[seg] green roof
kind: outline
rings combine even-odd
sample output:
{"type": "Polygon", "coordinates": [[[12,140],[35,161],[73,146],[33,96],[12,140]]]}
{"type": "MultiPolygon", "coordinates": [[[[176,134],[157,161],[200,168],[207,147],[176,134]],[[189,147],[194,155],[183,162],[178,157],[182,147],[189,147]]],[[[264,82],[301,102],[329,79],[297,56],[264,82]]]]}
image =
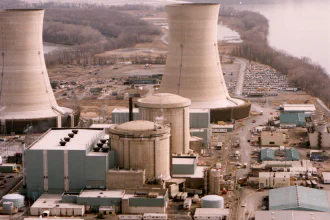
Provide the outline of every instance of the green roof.
{"type": "Polygon", "coordinates": [[[296,124],[296,126],[305,126],[306,124],[305,118],[310,116],[310,114],[300,113],[281,113],[280,116],[280,123],[283,124],[296,124]]]}
{"type": "Polygon", "coordinates": [[[261,158],[260,156],[261,161],[266,161],[275,160],[275,151],[273,149],[269,148],[264,148],[266,149],[262,149],[261,152],[261,158]]]}
{"type": "Polygon", "coordinates": [[[286,160],[289,161],[296,161],[300,160],[300,156],[299,152],[295,149],[293,148],[289,148],[291,149],[286,149],[286,160]]]}
{"type": "Polygon", "coordinates": [[[320,211],[329,212],[330,210],[327,196],[326,191],[317,189],[310,188],[299,186],[289,186],[291,187],[286,187],[275,189],[269,190],[269,210],[297,210],[316,211],[320,211]]]}

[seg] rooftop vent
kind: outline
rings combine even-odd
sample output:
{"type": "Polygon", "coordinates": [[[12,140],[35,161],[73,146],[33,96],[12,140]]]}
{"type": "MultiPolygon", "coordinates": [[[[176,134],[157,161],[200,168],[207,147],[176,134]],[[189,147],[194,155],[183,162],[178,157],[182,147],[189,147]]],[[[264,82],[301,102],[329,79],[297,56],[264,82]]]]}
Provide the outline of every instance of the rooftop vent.
{"type": "Polygon", "coordinates": [[[67,142],[62,139],[60,139],[60,142],[59,142],[61,146],[65,146],[67,142]]]}
{"type": "Polygon", "coordinates": [[[69,142],[70,141],[70,137],[64,137],[64,141],[69,142]]]}
{"type": "Polygon", "coordinates": [[[74,136],[74,133],[70,133],[67,135],[71,138],[75,137],[74,136]]]}
{"type": "Polygon", "coordinates": [[[77,134],[78,133],[78,129],[73,129],[72,132],[73,134],[77,134]]]}

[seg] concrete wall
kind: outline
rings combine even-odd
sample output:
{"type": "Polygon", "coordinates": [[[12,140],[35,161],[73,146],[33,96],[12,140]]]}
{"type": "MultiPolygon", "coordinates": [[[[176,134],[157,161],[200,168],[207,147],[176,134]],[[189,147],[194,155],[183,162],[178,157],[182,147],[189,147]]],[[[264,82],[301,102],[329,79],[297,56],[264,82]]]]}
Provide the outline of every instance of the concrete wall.
{"type": "Polygon", "coordinates": [[[233,107],[217,109],[211,109],[210,111],[211,117],[210,115],[211,121],[211,122],[216,123],[219,121],[231,121],[229,120],[234,119],[236,120],[249,117],[251,106],[251,102],[244,100],[247,102],[243,105],[237,106],[238,107],[233,107]]]}
{"type": "Polygon", "coordinates": [[[85,171],[85,177],[86,185],[87,187],[96,188],[105,188],[106,184],[106,173],[108,170],[108,155],[101,154],[98,156],[86,156],[85,171]]]}
{"type": "Polygon", "coordinates": [[[49,150],[47,151],[48,169],[48,177],[49,193],[62,193],[64,190],[64,155],[63,151],[55,150],[49,150]]]}
{"type": "Polygon", "coordinates": [[[25,171],[27,175],[25,179],[26,183],[27,191],[28,192],[27,196],[29,199],[36,200],[44,191],[43,192],[44,187],[43,168],[42,163],[43,165],[43,152],[40,150],[29,150],[25,152],[25,171]]]}
{"type": "Polygon", "coordinates": [[[84,205],[96,207],[103,206],[113,206],[120,207],[121,205],[121,198],[109,198],[111,197],[105,198],[106,197],[98,198],[82,197],[78,197],[77,200],[77,204],[80,205],[84,205]]]}
{"type": "MultiPolygon", "coordinates": [[[[318,132],[313,132],[315,133],[308,133],[310,144],[311,147],[314,148],[318,148],[318,132]]],[[[322,148],[330,148],[330,133],[322,133],[322,148]]]]}
{"type": "Polygon", "coordinates": [[[69,174],[69,187],[71,192],[80,192],[81,190],[82,189],[86,187],[85,176],[85,171],[84,166],[85,168],[85,162],[86,152],[82,150],[83,151],[74,150],[76,151],[71,150],[73,151],[68,151],[69,174]]]}
{"type": "Polygon", "coordinates": [[[196,165],[194,164],[173,164],[172,167],[172,173],[173,175],[180,174],[194,174],[196,165]]]}
{"type": "Polygon", "coordinates": [[[116,170],[109,170],[106,174],[106,189],[119,189],[134,188],[138,188],[142,187],[145,182],[145,171],[140,170],[136,171],[116,170]]]}

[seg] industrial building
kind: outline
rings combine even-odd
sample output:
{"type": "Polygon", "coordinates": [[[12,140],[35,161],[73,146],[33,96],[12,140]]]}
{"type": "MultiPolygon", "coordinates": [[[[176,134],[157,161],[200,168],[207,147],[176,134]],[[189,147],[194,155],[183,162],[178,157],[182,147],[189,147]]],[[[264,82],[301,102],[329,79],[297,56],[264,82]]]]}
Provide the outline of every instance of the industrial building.
{"type": "Polygon", "coordinates": [[[322,177],[321,177],[324,184],[326,184],[330,183],[330,172],[322,172],[322,177]]]}
{"type": "Polygon", "coordinates": [[[330,148],[330,127],[325,118],[323,113],[318,111],[314,111],[311,117],[306,118],[306,125],[311,149],[312,148],[317,149],[326,148],[330,148]]]}
{"type": "Polygon", "coordinates": [[[219,4],[175,4],[166,6],[169,28],[169,36],[170,40],[164,74],[159,91],[161,93],[168,93],[177,94],[184,97],[189,98],[192,102],[191,108],[205,108],[210,109],[211,117],[211,121],[226,121],[232,119],[238,119],[248,117],[250,111],[251,103],[245,101],[237,98],[233,98],[229,95],[223,75],[219,59],[217,31],[219,8],[219,4]]]}
{"type": "Polygon", "coordinates": [[[259,172],[259,187],[260,189],[267,188],[277,188],[290,186],[290,173],[288,172],[259,172]]]}
{"type": "Polygon", "coordinates": [[[0,29],[1,34],[0,37],[0,49],[1,53],[0,66],[2,70],[1,78],[0,105],[1,132],[6,134],[11,132],[22,133],[28,128],[34,132],[43,132],[47,130],[51,127],[74,126],[74,119],[73,110],[58,106],[51,87],[45,63],[43,50],[42,37],[44,10],[40,9],[12,9],[10,10],[2,10],[0,13],[0,20],[1,24],[0,29]]]}
{"type": "Polygon", "coordinates": [[[288,161],[298,161],[300,160],[300,156],[299,151],[294,148],[290,148],[285,150],[286,154],[286,158],[284,158],[288,161]]]}
{"type": "Polygon", "coordinates": [[[154,94],[138,100],[136,104],[139,106],[139,120],[155,121],[164,124],[169,124],[171,128],[170,154],[177,153],[188,153],[189,147],[190,138],[189,127],[190,124],[189,119],[189,107],[192,102],[188,99],[174,94],[164,93],[160,93],[154,94]]]}
{"type": "Polygon", "coordinates": [[[284,104],[283,107],[283,112],[286,113],[303,113],[307,112],[311,113],[315,111],[316,109],[314,104],[284,104]]]}
{"type": "Polygon", "coordinates": [[[114,126],[110,128],[111,149],[116,153],[116,161],[115,166],[121,169],[145,169],[145,173],[146,179],[161,179],[165,180],[170,178],[170,128],[167,126],[148,121],[137,120],[139,121],[132,121],[119,125],[114,126]]]}
{"type": "Polygon", "coordinates": [[[293,125],[293,124],[297,126],[298,127],[305,127],[306,125],[306,123],[305,118],[310,116],[312,114],[310,113],[305,113],[295,112],[293,113],[280,113],[280,124],[281,126],[288,125],[293,125]]]}
{"type": "Polygon", "coordinates": [[[49,130],[33,143],[25,152],[25,182],[27,193],[27,197],[34,200],[44,193],[55,193],[60,194],[64,192],[79,192],[85,188],[95,188],[104,189],[106,186],[106,174],[109,169],[115,167],[115,152],[110,151],[106,143],[108,138],[103,129],[94,129],[90,128],[86,129],[64,129],[54,128],[49,130]]]}
{"type": "Polygon", "coordinates": [[[224,220],[229,219],[230,211],[230,209],[214,208],[196,208],[194,216],[194,219],[207,220],[224,220]]]}
{"type": "Polygon", "coordinates": [[[299,186],[291,186],[275,189],[269,190],[269,210],[292,210],[307,211],[330,212],[329,203],[330,197],[329,199],[330,194],[327,191],[310,188],[299,186]]]}
{"type": "Polygon", "coordinates": [[[261,149],[260,154],[260,160],[263,161],[270,161],[275,160],[275,150],[270,148],[264,148],[266,149],[261,149]]]}
{"type": "MultiPolygon", "coordinates": [[[[127,108],[116,108],[112,111],[111,116],[112,114],[112,123],[115,124],[122,124],[129,121],[129,109],[127,108]]],[[[133,108],[133,120],[138,120],[139,118],[139,109],[137,108],[133,108]]]]}
{"type": "Polygon", "coordinates": [[[305,220],[321,220],[330,219],[330,213],[328,212],[323,212],[297,211],[289,210],[291,211],[278,211],[272,210],[270,211],[256,211],[255,214],[255,220],[305,220]]]}
{"type": "Polygon", "coordinates": [[[128,170],[120,169],[110,169],[106,174],[106,189],[112,189],[110,190],[121,189],[134,188],[138,188],[142,187],[145,183],[146,182],[145,175],[145,170],[133,169],[128,170]],[[117,183],[120,182],[120,184],[117,183]]]}
{"type": "Polygon", "coordinates": [[[261,134],[260,138],[261,142],[261,146],[275,146],[280,147],[278,146],[283,146],[283,145],[286,140],[286,134],[281,131],[272,132],[270,131],[262,131],[261,134]]]}
{"type": "Polygon", "coordinates": [[[31,215],[40,216],[45,211],[49,211],[49,216],[83,216],[86,211],[94,211],[98,212],[101,210],[105,210],[110,211],[114,214],[122,213],[125,214],[142,214],[147,212],[147,211],[155,213],[165,213],[168,201],[168,193],[167,189],[160,189],[140,188],[136,189],[132,188],[133,189],[119,190],[105,190],[85,189],[78,193],[48,194],[42,194],[39,198],[31,207],[31,215]]]}

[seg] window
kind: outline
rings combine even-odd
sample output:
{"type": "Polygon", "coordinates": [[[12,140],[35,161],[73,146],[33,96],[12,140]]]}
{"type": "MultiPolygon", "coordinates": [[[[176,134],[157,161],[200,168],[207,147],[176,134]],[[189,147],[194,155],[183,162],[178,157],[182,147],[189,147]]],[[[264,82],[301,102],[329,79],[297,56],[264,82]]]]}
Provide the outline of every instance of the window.
{"type": "Polygon", "coordinates": [[[268,143],[272,145],[276,143],[274,141],[270,141],[272,142],[270,142],[268,143]]]}

